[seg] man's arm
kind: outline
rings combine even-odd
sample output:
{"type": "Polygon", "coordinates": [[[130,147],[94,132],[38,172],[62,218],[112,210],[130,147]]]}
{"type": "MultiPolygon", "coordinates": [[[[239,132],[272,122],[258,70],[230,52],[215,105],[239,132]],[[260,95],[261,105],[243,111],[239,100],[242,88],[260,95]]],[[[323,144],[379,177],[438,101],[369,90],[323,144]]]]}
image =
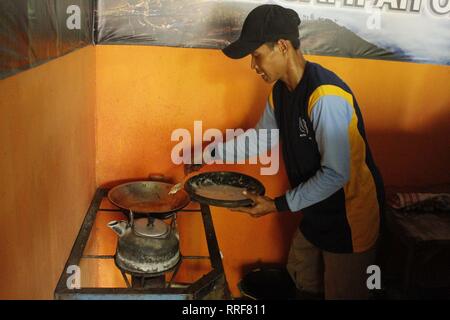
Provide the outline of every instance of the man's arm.
{"type": "MultiPolygon", "coordinates": [[[[216,160],[220,160],[235,163],[239,160],[243,160],[255,156],[276,146],[279,142],[279,133],[274,111],[273,105],[269,96],[266,104],[264,112],[258,122],[254,129],[250,129],[239,136],[229,140],[224,143],[218,143],[215,145],[207,146],[211,151],[201,155],[202,164],[185,164],[184,169],[186,175],[201,168],[204,164],[216,160]]],[[[193,161],[193,163],[199,163],[194,161],[193,161]]]]}
{"type": "Polygon", "coordinates": [[[279,143],[279,135],[278,128],[274,113],[273,107],[268,101],[266,104],[265,110],[254,129],[250,129],[238,136],[223,143],[218,143],[213,150],[212,158],[234,163],[236,161],[250,158],[268,150],[271,149],[279,143]]]}
{"type": "Polygon", "coordinates": [[[290,190],[284,195],[275,199],[275,203],[278,211],[297,211],[317,203],[327,198],[344,186],[350,178],[350,148],[348,128],[354,111],[352,106],[344,99],[338,96],[327,95],[320,98],[313,107],[311,115],[311,120],[313,124],[316,139],[321,157],[321,168],[315,175],[305,182],[290,190]]]}

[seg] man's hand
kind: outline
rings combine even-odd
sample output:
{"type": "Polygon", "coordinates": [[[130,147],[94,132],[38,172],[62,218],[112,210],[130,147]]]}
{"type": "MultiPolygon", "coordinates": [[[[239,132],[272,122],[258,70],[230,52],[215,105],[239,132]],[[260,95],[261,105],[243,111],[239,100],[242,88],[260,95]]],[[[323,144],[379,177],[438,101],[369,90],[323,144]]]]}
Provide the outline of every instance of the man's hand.
{"type": "Polygon", "coordinates": [[[242,192],[245,196],[253,201],[253,207],[240,207],[230,209],[234,211],[244,212],[248,214],[252,217],[257,218],[268,214],[272,212],[276,212],[277,211],[274,200],[266,196],[263,196],[252,194],[246,191],[242,192]]]}

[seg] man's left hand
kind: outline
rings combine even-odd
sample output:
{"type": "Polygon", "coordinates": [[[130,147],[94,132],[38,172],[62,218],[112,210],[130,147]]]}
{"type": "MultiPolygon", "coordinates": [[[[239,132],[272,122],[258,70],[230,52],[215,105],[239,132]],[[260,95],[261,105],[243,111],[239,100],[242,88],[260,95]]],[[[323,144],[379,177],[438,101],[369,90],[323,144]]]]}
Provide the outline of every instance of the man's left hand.
{"type": "Polygon", "coordinates": [[[277,211],[274,200],[266,196],[256,195],[246,191],[242,192],[245,196],[253,201],[253,207],[240,207],[230,209],[234,211],[244,212],[248,214],[252,217],[257,218],[269,214],[269,213],[277,211]]]}

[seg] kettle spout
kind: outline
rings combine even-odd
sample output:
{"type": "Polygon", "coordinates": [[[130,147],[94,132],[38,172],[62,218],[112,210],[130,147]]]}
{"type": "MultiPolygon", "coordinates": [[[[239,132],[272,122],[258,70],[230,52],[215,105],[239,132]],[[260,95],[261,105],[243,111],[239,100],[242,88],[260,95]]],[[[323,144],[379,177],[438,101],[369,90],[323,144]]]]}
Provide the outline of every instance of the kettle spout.
{"type": "Polygon", "coordinates": [[[115,220],[110,222],[106,225],[110,228],[120,237],[121,237],[124,235],[128,225],[128,222],[126,221],[117,221],[115,220]]]}

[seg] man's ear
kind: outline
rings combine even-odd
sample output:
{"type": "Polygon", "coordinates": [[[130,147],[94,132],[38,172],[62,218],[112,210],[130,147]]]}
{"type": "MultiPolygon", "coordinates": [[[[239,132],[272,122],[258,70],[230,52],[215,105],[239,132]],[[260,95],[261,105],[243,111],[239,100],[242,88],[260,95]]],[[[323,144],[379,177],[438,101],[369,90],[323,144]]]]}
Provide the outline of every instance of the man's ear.
{"type": "Polygon", "coordinates": [[[281,53],[286,54],[288,49],[288,45],[287,40],[283,39],[279,39],[277,43],[278,45],[278,47],[281,53]]]}

